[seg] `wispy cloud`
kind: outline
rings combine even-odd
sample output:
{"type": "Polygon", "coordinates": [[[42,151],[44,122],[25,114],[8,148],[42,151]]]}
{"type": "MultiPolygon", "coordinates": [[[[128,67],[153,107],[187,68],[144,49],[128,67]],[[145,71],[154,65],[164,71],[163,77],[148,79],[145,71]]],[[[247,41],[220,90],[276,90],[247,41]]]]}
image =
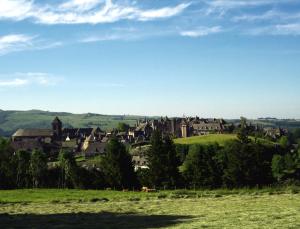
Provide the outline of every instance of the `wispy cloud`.
{"type": "Polygon", "coordinates": [[[122,20],[131,20],[144,21],[167,18],[179,14],[189,6],[189,3],[184,3],[174,6],[170,6],[153,9],[143,9],[133,5],[134,4],[125,4],[115,3],[111,0],[73,0],[57,5],[38,5],[32,0],[1,0],[0,5],[0,19],[20,20],[27,19],[33,19],[35,22],[45,24],[91,24],[110,23],[122,20]]]}
{"type": "Polygon", "coordinates": [[[290,13],[274,10],[269,10],[264,13],[260,14],[246,14],[235,16],[231,19],[236,22],[246,21],[251,22],[262,21],[279,20],[284,21],[296,19],[300,19],[300,12],[293,13],[289,12],[290,13]]]}
{"type": "Polygon", "coordinates": [[[0,37],[0,55],[4,55],[8,53],[23,50],[32,47],[34,38],[33,36],[30,36],[22,34],[9,34],[11,35],[7,35],[0,37]]]}
{"type": "Polygon", "coordinates": [[[190,3],[183,3],[173,7],[167,7],[159,9],[150,10],[140,11],[142,10],[137,10],[136,15],[137,13],[136,17],[138,18],[138,20],[144,21],[162,18],[171,17],[176,15],[180,13],[189,6],[190,6],[190,3]]]}
{"type": "Polygon", "coordinates": [[[214,34],[222,32],[222,30],[221,26],[216,26],[212,27],[198,27],[197,29],[193,30],[188,30],[180,32],[180,35],[183,36],[191,37],[193,38],[207,36],[211,34],[214,34]]]}
{"type": "Polygon", "coordinates": [[[27,84],[28,84],[28,80],[24,79],[15,78],[15,79],[4,80],[0,80],[0,87],[16,87],[23,86],[27,84]]]}
{"type": "Polygon", "coordinates": [[[277,0],[206,0],[204,1],[207,6],[205,12],[207,15],[216,14],[221,16],[225,15],[228,11],[239,8],[239,9],[247,7],[255,7],[263,5],[272,4],[277,0]]]}
{"type": "Polygon", "coordinates": [[[295,23],[291,24],[283,24],[277,25],[276,24],[275,29],[274,33],[276,34],[283,35],[300,35],[300,23],[295,23]]]}
{"type": "Polygon", "coordinates": [[[42,86],[54,86],[63,81],[63,77],[57,77],[47,73],[35,72],[29,72],[25,73],[20,72],[7,75],[1,75],[0,80],[0,87],[21,87],[33,85],[42,86]]]}
{"type": "Polygon", "coordinates": [[[56,41],[55,42],[39,39],[38,40],[38,36],[34,36],[23,34],[7,34],[9,35],[0,36],[0,56],[7,55],[5,54],[26,50],[40,50],[52,48],[63,45],[61,44],[63,43],[56,41]]]}
{"type": "Polygon", "coordinates": [[[115,35],[111,34],[113,35],[98,35],[88,36],[83,38],[78,41],[81,43],[90,43],[102,41],[107,41],[120,40],[125,38],[123,36],[115,35]]]}
{"type": "Polygon", "coordinates": [[[66,2],[59,5],[59,8],[63,10],[70,10],[70,9],[78,11],[86,11],[91,9],[103,2],[103,0],[70,0],[66,2]]]}
{"type": "Polygon", "coordinates": [[[291,24],[282,24],[267,26],[263,27],[259,27],[247,30],[245,33],[249,35],[259,36],[264,35],[271,35],[276,36],[274,35],[285,36],[291,35],[295,36],[299,36],[300,34],[300,23],[293,23],[291,24]]]}

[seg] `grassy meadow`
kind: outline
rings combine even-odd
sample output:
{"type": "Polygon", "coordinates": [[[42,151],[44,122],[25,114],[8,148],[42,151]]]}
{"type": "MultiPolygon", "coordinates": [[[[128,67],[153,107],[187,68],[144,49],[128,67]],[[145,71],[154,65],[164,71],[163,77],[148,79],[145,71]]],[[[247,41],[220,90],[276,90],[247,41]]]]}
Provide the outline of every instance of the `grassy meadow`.
{"type": "MultiPolygon", "coordinates": [[[[200,144],[205,145],[217,143],[221,146],[224,146],[225,143],[229,141],[235,140],[237,139],[237,135],[235,134],[208,134],[210,135],[195,136],[186,138],[182,138],[174,139],[174,143],[177,144],[187,145],[200,144]]],[[[258,138],[256,141],[261,143],[264,144],[275,144],[265,139],[258,138]]],[[[254,141],[254,137],[250,137],[250,139],[254,141]]]]}
{"type": "Polygon", "coordinates": [[[156,193],[128,192],[87,190],[51,190],[47,189],[35,190],[22,190],[0,191],[0,220],[2,228],[37,228],[41,227],[64,228],[300,228],[300,199],[299,188],[290,187],[276,189],[272,188],[260,189],[220,190],[208,191],[209,190],[193,191],[178,190],[174,191],[163,191],[156,193]]]}
{"type": "Polygon", "coordinates": [[[210,144],[217,143],[222,146],[223,145],[227,142],[233,140],[237,139],[237,136],[234,134],[208,134],[210,135],[197,136],[185,138],[179,138],[174,140],[174,143],[177,144],[184,144],[188,145],[195,144],[210,144]]]}

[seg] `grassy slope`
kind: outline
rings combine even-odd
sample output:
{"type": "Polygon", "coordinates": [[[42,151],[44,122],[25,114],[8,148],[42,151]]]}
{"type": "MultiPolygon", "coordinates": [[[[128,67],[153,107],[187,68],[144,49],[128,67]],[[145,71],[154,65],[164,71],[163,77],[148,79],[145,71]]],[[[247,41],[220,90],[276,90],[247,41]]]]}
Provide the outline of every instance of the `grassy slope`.
{"type": "Polygon", "coordinates": [[[294,190],[246,190],[225,190],[186,192],[188,191],[166,191],[159,193],[146,193],[103,191],[56,190],[22,190],[0,191],[0,219],[2,227],[16,227],[20,226],[33,227],[42,227],[79,228],[206,228],[210,227],[217,228],[300,228],[300,195],[294,190]]]}
{"type": "MultiPolygon", "coordinates": [[[[238,137],[234,134],[209,134],[211,135],[198,136],[186,138],[182,138],[176,139],[174,141],[175,144],[183,144],[187,145],[196,144],[203,144],[205,145],[210,144],[217,143],[222,146],[227,142],[230,141],[238,139],[236,138],[238,137]]],[[[257,139],[257,141],[263,144],[273,144],[273,143],[267,140],[263,139],[257,139]]],[[[251,138],[254,142],[254,138],[252,137],[251,138]]]]}
{"type": "Polygon", "coordinates": [[[186,138],[175,139],[174,142],[174,143],[179,144],[211,144],[216,142],[217,143],[221,145],[223,145],[228,141],[237,139],[236,135],[232,134],[209,134],[211,135],[198,136],[186,138]]]}

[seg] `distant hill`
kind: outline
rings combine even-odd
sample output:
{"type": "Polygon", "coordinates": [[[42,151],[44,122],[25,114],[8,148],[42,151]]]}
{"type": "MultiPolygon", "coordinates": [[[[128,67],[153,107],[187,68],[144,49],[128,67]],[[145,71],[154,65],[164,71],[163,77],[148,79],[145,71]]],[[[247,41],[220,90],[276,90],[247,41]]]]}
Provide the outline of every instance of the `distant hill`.
{"type": "MultiPolygon", "coordinates": [[[[62,120],[64,127],[98,127],[98,126],[104,130],[108,130],[117,127],[119,122],[123,122],[133,126],[138,121],[136,120],[146,118],[143,116],[111,115],[105,115],[92,113],[78,114],[74,114],[66,112],[52,112],[39,110],[19,111],[5,111],[0,109],[0,136],[11,136],[17,129],[22,128],[50,128],[52,120],[57,116],[62,120]]],[[[300,120],[276,119],[261,119],[259,120],[249,120],[251,123],[260,125],[266,127],[279,127],[291,129],[296,128],[300,128],[300,120]]],[[[227,122],[231,122],[236,124],[240,122],[237,118],[236,120],[226,120],[227,122]]],[[[150,119],[158,117],[146,117],[150,119]]]]}
{"type": "MultiPolygon", "coordinates": [[[[253,120],[247,120],[252,123],[250,124],[262,126],[264,127],[283,128],[291,130],[296,128],[300,128],[300,120],[296,119],[285,119],[267,118],[259,118],[261,119],[253,120]]],[[[237,124],[241,121],[237,119],[234,120],[225,120],[236,124],[237,124]]]]}
{"type": "Polygon", "coordinates": [[[51,128],[51,123],[53,119],[57,116],[61,119],[64,127],[99,127],[105,130],[111,129],[117,126],[119,122],[124,122],[131,125],[134,125],[138,119],[145,118],[140,116],[113,115],[104,115],[91,113],[81,114],[75,114],[64,112],[53,112],[37,110],[23,111],[6,111],[0,110],[0,136],[9,136],[14,133],[17,129],[22,128],[51,128]]]}

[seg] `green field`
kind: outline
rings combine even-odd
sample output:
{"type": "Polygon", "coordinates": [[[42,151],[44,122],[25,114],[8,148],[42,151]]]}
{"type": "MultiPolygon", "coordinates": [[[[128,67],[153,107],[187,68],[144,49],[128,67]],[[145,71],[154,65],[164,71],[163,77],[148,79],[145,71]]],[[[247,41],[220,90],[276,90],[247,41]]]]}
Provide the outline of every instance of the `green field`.
{"type": "Polygon", "coordinates": [[[300,199],[299,188],[294,187],[283,189],[266,189],[258,190],[254,189],[202,191],[166,191],[155,193],[104,191],[56,190],[22,190],[0,191],[0,220],[2,228],[38,228],[43,227],[50,228],[300,228],[300,199]]]}
{"type": "MultiPolygon", "coordinates": [[[[210,135],[197,136],[185,138],[182,138],[174,139],[174,143],[177,144],[189,145],[196,144],[208,145],[209,144],[217,143],[221,146],[224,146],[225,143],[229,141],[236,140],[237,138],[238,137],[234,134],[208,134],[210,135]]],[[[275,144],[267,140],[259,138],[257,141],[263,144],[275,144]]],[[[254,141],[254,137],[250,137],[251,140],[254,141]]]]}
{"type": "Polygon", "coordinates": [[[182,138],[176,139],[175,138],[174,143],[179,144],[189,144],[187,145],[194,144],[207,144],[218,143],[219,145],[223,145],[227,142],[232,140],[236,140],[237,138],[235,134],[210,134],[208,135],[198,136],[186,138],[182,138]]]}

